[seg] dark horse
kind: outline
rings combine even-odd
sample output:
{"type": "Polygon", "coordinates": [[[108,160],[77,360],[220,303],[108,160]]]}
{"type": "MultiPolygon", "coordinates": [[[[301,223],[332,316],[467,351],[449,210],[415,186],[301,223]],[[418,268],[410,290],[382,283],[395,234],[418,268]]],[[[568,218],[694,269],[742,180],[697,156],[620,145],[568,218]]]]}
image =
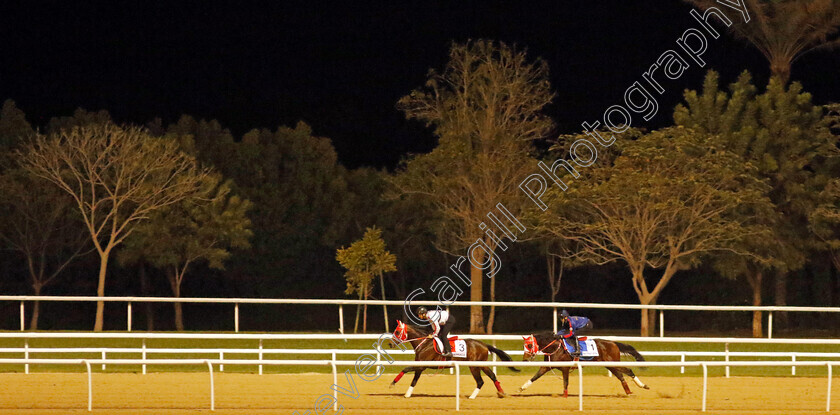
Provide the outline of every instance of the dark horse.
{"type": "MultiPolygon", "coordinates": [[[[412,345],[415,353],[415,361],[445,361],[444,357],[434,350],[434,343],[429,333],[416,327],[404,323],[398,320],[392,339],[397,344],[408,342],[412,345]]],[[[466,342],[467,358],[452,357],[452,360],[465,361],[487,361],[490,352],[496,354],[504,361],[512,361],[511,357],[503,351],[479,341],[468,339],[461,339],[466,342]]],[[[506,396],[500,384],[495,375],[489,367],[469,367],[476,382],[476,388],[469,398],[474,400],[484,383],[481,374],[482,370],[493,382],[497,390],[497,396],[501,398],[506,396]]],[[[422,372],[431,367],[421,367],[413,366],[402,369],[389,386],[393,387],[402,377],[405,373],[413,371],[415,373],[412,382],[405,395],[406,398],[410,397],[416,384],[422,372]]],[[[518,372],[518,368],[510,367],[510,369],[518,372]]]]}
{"type": "MultiPolygon", "coordinates": [[[[561,341],[556,339],[553,333],[542,333],[525,337],[525,353],[522,359],[530,361],[538,354],[545,354],[545,361],[571,361],[572,357],[566,350],[561,341]]],[[[630,345],[595,338],[595,342],[600,356],[594,358],[594,361],[619,361],[622,354],[630,355],[638,361],[644,361],[644,357],[630,345]]],[[[633,372],[629,367],[606,367],[620,381],[626,394],[632,394],[624,378],[625,374],[629,376],[640,388],[649,389],[633,372]]],[[[553,368],[549,367],[541,367],[538,372],[519,389],[520,392],[525,390],[535,381],[553,368]]],[[[564,390],[563,397],[568,397],[569,372],[574,369],[571,366],[558,368],[563,372],[564,390]]]]}

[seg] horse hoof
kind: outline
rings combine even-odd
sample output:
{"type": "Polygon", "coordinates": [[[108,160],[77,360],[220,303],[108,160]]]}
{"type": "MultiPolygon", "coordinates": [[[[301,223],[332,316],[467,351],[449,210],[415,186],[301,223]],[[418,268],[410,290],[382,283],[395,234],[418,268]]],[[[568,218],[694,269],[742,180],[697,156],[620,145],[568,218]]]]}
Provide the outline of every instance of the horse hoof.
{"type": "Polygon", "coordinates": [[[497,396],[500,398],[505,398],[507,395],[505,393],[497,392],[497,396]]]}
{"type": "Polygon", "coordinates": [[[650,389],[650,387],[646,385],[642,387],[645,389],[648,390],[650,389]]]}
{"type": "Polygon", "coordinates": [[[523,388],[519,388],[518,391],[520,393],[524,391],[524,389],[523,388]]]}
{"type": "Polygon", "coordinates": [[[563,398],[568,398],[568,391],[564,391],[563,396],[563,398]]]}
{"type": "Polygon", "coordinates": [[[393,382],[389,385],[389,389],[393,389],[395,387],[395,383],[393,382]]]}

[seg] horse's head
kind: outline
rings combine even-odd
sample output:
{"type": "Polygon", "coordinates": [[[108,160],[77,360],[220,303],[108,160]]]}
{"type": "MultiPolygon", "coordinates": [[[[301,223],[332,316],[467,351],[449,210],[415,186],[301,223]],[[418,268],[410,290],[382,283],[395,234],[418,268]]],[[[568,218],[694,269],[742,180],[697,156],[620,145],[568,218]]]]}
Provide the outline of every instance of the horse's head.
{"type": "Polygon", "coordinates": [[[534,335],[526,336],[528,337],[523,336],[524,342],[524,348],[523,361],[531,361],[540,351],[538,343],[534,335]]]}
{"type": "Polygon", "coordinates": [[[399,320],[397,320],[397,326],[393,332],[392,337],[396,343],[400,343],[406,341],[408,337],[407,330],[407,325],[399,320]]]}

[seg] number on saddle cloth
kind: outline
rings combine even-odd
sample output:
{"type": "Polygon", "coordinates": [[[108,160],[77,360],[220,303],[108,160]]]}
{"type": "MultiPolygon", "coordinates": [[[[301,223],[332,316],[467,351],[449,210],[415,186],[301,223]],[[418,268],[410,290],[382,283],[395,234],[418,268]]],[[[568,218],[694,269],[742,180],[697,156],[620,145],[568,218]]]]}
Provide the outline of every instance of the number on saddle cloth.
{"type": "MultiPolygon", "coordinates": [[[[586,338],[587,337],[578,337],[580,348],[581,348],[580,352],[581,357],[597,357],[599,354],[597,347],[594,341],[586,338]]],[[[574,341],[570,338],[566,339],[563,338],[566,350],[571,353],[575,350],[575,346],[574,341]]]]}
{"type": "MultiPolygon", "coordinates": [[[[448,339],[450,343],[450,349],[452,352],[454,357],[466,357],[466,343],[464,340],[460,340],[458,336],[450,336],[448,339]]],[[[438,337],[434,337],[434,348],[437,354],[443,354],[442,342],[438,337]]]]}

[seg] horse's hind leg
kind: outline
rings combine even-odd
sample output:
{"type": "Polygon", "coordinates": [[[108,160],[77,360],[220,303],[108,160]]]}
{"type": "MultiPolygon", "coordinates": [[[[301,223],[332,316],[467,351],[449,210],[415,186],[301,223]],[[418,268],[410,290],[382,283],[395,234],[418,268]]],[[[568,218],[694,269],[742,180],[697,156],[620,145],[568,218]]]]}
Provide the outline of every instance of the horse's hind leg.
{"type": "Polygon", "coordinates": [[[474,378],[476,382],[476,387],[472,394],[469,397],[469,399],[475,399],[484,383],[484,382],[481,376],[480,367],[470,367],[470,371],[474,378]]]}
{"type": "Polygon", "coordinates": [[[531,384],[541,377],[551,369],[548,367],[541,367],[536,374],[519,388],[519,392],[521,392],[531,386],[531,384]]]}
{"type": "Polygon", "coordinates": [[[497,390],[497,396],[500,398],[504,398],[506,395],[501,386],[499,381],[497,379],[495,373],[491,369],[487,367],[480,368],[493,382],[497,390]]]}
{"type": "Polygon", "coordinates": [[[416,370],[411,384],[404,396],[407,398],[411,397],[414,388],[418,381],[418,380],[424,369],[420,369],[416,370]]]}
{"type": "Polygon", "coordinates": [[[627,368],[626,367],[627,373],[631,378],[637,385],[638,386],[644,389],[651,389],[647,385],[642,382],[634,373],[631,369],[627,368]]]}
{"type": "Polygon", "coordinates": [[[607,369],[614,374],[616,378],[620,381],[625,392],[628,395],[632,394],[626,381],[624,378],[624,373],[627,373],[621,368],[608,367],[607,369]]]}

